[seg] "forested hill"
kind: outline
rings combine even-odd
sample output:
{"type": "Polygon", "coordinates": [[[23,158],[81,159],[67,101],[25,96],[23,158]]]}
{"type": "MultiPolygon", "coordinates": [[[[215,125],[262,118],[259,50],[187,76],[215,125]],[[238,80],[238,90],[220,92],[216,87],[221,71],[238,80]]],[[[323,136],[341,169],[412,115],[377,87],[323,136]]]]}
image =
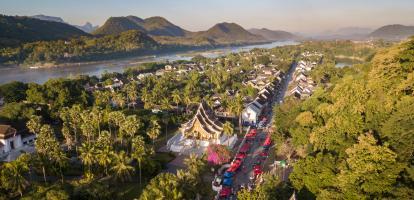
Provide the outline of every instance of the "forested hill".
{"type": "Polygon", "coordinates": [[[262,42],[267,40],[264,37],[250,33],[241,26],[235,23],[229,23],[225,22],[223,23],[219,23],[215,25],[206,31],[200,32],[197,33],[198,37],[204,37],[212,39],[220,43],[236,43],[257,42],[262,42]]]}
{"type": "Polygon", "coordinates": [[[98,35],[118,34],[125,31],[130,30],[138,30],[154,36],[162,36],[181,37],[186,35],[187,31],[173,24],[164,18],[162,17],[152,17],[144,19],[134,16],[129,16],[125,17],[112,17],[107,20],[104,25],[96,30],[93,34],[98,35]]]}
{"type": "Polygon", "coordinates": [[[398,24],[393,24],[395,25],[388,25],[381,27],[369,34],[369,37],[376,38],[378,38],[388,40],[396,40],[396,41],[405,39],[409,37],[414,35],[414,26],[406,26],[398,24]]]}
{"type": "Polygon", "coordinates": [[[299,198],[306,199],[317,197],[319,199],[412,199],[414,194],[414,167],[413,163],[414,139],[414,38],[409,41],[383,50],[376,54],[368,64],[361,64],[348,68],[326,70],[324,76],[331,78],[331,83],[326,84],[307,100],[303,101],[289,99],[284,105],[275,108],[275,124],[277,131],[275,138],[287,145],[279,145],[280,148],[291,146],[299,160],[293,164],[294,169],[289,179],[298,193],[299,198]]]}
{"type": "Polygon", "coordinates": [[[289,32],[278,30],[271,30],[264,28],[260,29],[249,29],[248,31],[253,34],[262,36],[263,37],[266,39],[273,41],[279,41],[294,40],[299,38],[299,37],[289,32]]]}
{"type": "Polygon", "coordinates": [[[16,16],[10,16],[0,15],[0,47],[7,46],[11,46],[16,45],[21,43],[37,41],[43,40],[47,40],[66,39],[74,37],[84,36],[88,35],[88,34],[70,25],[64,23],[54,22],[36,19],[28,17],[16,16]]]}

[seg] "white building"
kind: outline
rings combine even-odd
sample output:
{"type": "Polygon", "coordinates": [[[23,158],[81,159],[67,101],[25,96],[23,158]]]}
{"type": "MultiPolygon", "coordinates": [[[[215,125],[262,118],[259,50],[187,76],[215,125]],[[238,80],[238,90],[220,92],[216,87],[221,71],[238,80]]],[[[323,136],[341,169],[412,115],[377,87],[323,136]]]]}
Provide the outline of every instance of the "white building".
{"type": "Polygon", "coordinates": [[[247,107],[243,110],[242,115],[242,120],[244,123],[255,124],[256,124],[262,111],[263,107],[261,104],[256,101],[254,101],[247,105],[247,107]]]}
{"type": "Polygon", "coordinates": [[[15,129],[8,125],[0,125],[0,155],[4,155],[13,150],[17,148],[19,148],[23,145],[21,137],[21,135],[17,134],[16,129],[15,129]]]}
{"type": "Polygon", "coordinates": [[[16,129],[13,128],[9,125],[0,125],[0,160],[6,161],[6,162],[15,160],[18,156],[19,157],[22,152],[26,152],[30,153],[34,152],[34,146],[32,145],[35,139],[35,134],[26,134],[20,135],[22,134],[17,133],[16,129]]]}

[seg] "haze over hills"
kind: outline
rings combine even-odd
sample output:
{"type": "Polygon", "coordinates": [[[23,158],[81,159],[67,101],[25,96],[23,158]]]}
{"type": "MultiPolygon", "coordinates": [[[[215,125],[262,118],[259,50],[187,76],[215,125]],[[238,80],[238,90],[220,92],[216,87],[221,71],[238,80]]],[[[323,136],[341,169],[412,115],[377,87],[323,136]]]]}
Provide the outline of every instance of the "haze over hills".
{"type": "Polygon", "coordinates": [[[40,14],[38,15],[31,16],[29,17],[33,18],[46,21],[58,22],[62,23],[66,23],[63,19],[59,17],[49,16],[44,15],[40,14]]]}
{"type": "Polygon", "coordinates": [[[33,18],[21,16],[10,16],[0,15],[0,45],[13,46],[25,42],[29,42],[43,40],[51,40],[73,38],[71,37],[87,36],[88,34],[72,26],[65,23],[56,22],[52,21],[41,20],[33,18]]]}
{"type": "Polygon", "coordinates": [[[387,25],[379,28],[374,31],[368,35],[368,37],[376,39],[395,40],[402,40],[414,35],[414,26],[407,26],[398,24],[394,24],[392,25],[387,25]]]}
{"type": "Polygon", "coordinates": [[[85,24],[81,26],[79,25],[72,25],[82,30],[87,33],[91,33],[100,27],[98,26],[93,26],[90,22],[86,22],[85,24]]]}
{"type": "Polygon", "coordinates": [[[248,31],[253,34],[262,36],[263,37],[268,40],[275,41],[279,41],[294,40],[299,38],[299,37],[291,33],[286,31],[276,30],[271,30],[264,28],[260,29],[252,28],[254,29],[249,29],[248,31]]]}

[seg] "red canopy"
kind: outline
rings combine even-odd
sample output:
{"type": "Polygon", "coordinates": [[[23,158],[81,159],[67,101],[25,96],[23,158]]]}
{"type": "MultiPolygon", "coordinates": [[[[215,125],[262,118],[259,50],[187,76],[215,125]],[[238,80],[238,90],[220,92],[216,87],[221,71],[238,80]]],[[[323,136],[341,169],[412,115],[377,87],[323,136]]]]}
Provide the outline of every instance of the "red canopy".
{"type": "Polygon", "coordinates": [[[269,156],[268,155],[268,152],[264,151],[260,153],[260,156],[265,157],[269,156]]]}
{"type": "Polygon", "coordinates": [[[263,146],[267,146],[271,145],[271,137],[268,135],[265,140],[263,144],[263,146]]]}
{"type": "Polygon", "coordinates": [[[225,197],[230,196],[231,192],[231,188],[229,187],[223,187],[220,192],[220,197],[225,197]]]}
{"type": "Polygon", "coordinates": [[[230,172],[234,172],[240,167],[241,163],[241,161],[237,159],[231,164],[230,169],[229,167],[226,171],[230,172]]]}
{"type": "Polygon", "coordinates": [[[252,129],[248,132],[252,134],[257,134],[257,129],[252,129]]]}
{"type": "Polygon", "coordinates": [[[241,147],[240,152],[245,153],[249,150],[250,146],[249,143],[246,143],[241,147]]]}
{"type": "Polygon", "coordinates": [[[257,175],[262,173],[262,170],[260,165],[255,165],[253,168],[254,174],[257,175]]]}
{"type": "Polygon", "coordinates": [[[236,158],[243,159],[247,156],[246,155],[245,153],[241,153],[241,152],[237,154],[236,157],[236,158]]]}

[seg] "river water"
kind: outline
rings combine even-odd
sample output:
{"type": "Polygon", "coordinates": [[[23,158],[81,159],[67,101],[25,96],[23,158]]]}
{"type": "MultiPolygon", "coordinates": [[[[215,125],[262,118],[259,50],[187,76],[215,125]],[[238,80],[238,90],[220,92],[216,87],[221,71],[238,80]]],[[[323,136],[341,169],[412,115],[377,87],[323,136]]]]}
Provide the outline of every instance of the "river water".
{"type": "Polygon", "coordinates": [[[91,64],[75,64],[63,67],[43,68],[33,69],[25,67],[6,67],[0,68],[0,84],[1,84],[13,81],[43,83],[52,78],[68,77],[66,78],[74,77],[81,75],[99,76],[105,72],[123,72],[127,67],[135,66],[140,63],[149,62],[174,61],[179,60],[189,60],[195,55],[200,54],[206,57],[212,58],[225,55],[231,53],[235,53],[244,51],[248,51],[254,48],[264,48],[268,49],[280,46],[294,45],[299,43],[292,41],[285,41],[283,42],[276,42],[264,44],[233,47],[219,48],[211,50],[197,51],[191,51],[176,53],[165,54],[154,56],[143,56],[107,61],[91,64]]]}

